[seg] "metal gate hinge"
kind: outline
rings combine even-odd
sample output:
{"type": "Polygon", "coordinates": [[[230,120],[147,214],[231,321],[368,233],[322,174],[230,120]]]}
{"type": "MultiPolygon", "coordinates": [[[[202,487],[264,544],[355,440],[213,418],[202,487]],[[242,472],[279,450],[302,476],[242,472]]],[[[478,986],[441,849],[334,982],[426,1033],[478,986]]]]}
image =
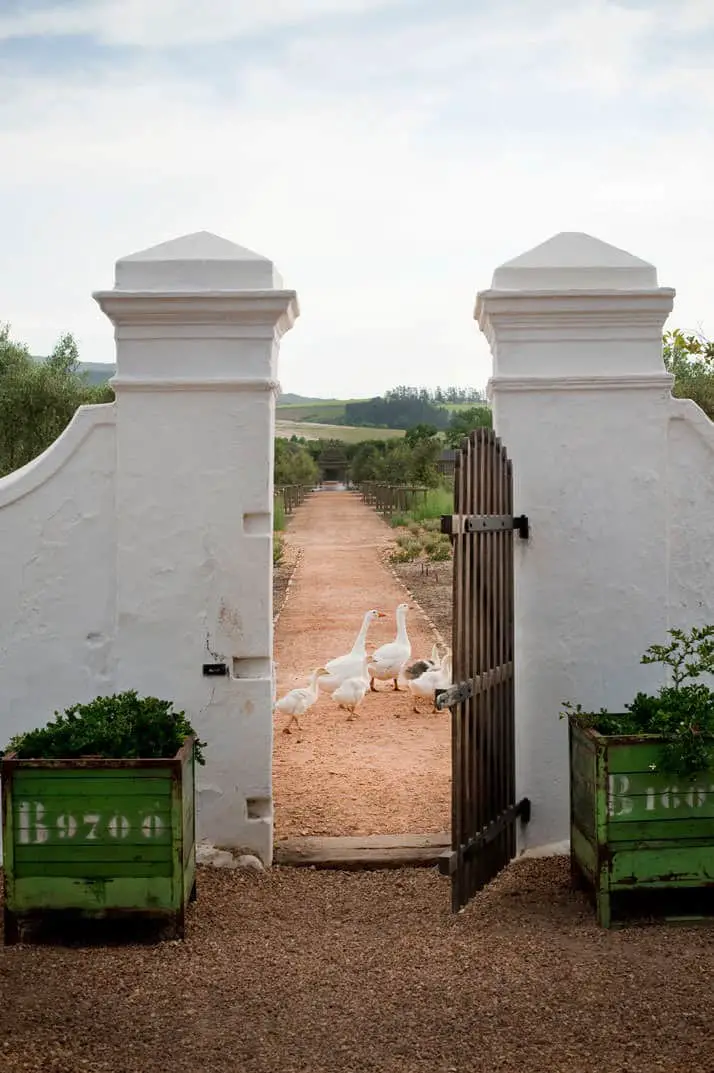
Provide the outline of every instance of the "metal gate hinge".
{"type": "Polygon", "coordinates": [[[521,539],[528,540],[530,533],[529,520],[526,515],[515,516],[509,515],[467,514],[454,514],[441,516],[441,532],[448,535],[453,536],[483,532],[491,532],[516,530],[521,539]]]}

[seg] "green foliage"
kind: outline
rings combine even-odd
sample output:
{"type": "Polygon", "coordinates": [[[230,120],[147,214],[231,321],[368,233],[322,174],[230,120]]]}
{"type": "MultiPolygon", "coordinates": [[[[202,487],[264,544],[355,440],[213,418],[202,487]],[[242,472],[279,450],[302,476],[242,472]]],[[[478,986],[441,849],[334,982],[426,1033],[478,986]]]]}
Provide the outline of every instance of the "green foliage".
{"type": "Polygon", "coordinates": [[[409,514],[400,512],[396,512],[390,517],[389,522],[392,528],[408,527],[411,520],[409,514]]]}
{"type": "Polygon", "coordinates": [[[425,549],[429,560],[433,562],[442,562],[447,561],[452,557],[451,544],[448,536],[433,537],[425,542],[425,549]]]}
{"type": "Polygon", "coordinates": [[[392,562],[397,563],[411,562],[418,558],[422,552],[422,546],[420,541],[412,537],[408,537],[397,541],[398,547],[391,553],[390,558],[392,562]]]}
{"type": "Polygon", "coordinates": [[[419,501],[410,513],[415,520],[423,524],[427,522],[436,523],[434,529],[440,529],[440,519],[442,515],[448,515],[453,513],[453,494],[451,490],[442,486],[428,490],[425,501],[419,501]]]}
{"type": "Polygon", "coordinates": [[[714,342],[707,340],[702,334],[686,333],[678,329],[664,333],[663,342],[663,356],[665,366],[674,376],[673,394],[678,397],[690,398],[698,404],[710,418],[714,420],[714,342]]]}
{"type": "Polygon", "coordinates": [[[428,424],[418,424],[412,428],[408,429],[404,438],[407,445],[412,448],[424,440],[430,440],[437,436],[438,430],[435,426],[428,424]]]}
{"type": "Polygon", "coordinates": [[[319,477],[319,469],[313,455],[306,445],[296,442],[275,438],[274,443],[274,482],[276,486],[292,485],[315,486],[319,477]]]}
{"type": "Polygon", "coordinates": [[[445,429],[449,422],[449,412],[445,407],[437,405],[431,399],[428,391],[408,388],[398,388],[388,392],[382,397],[375,397],[367,400],[351,401],[345,404],[343,424],[353,426],[401,429],[410,429],[420,425],[430,425],[436,429],[445,429]]]}
{"type": "MultiPolygon", "coordinates": [[[[15,752],[20,759],[75,759],[87,756],[111,759],[160,759],[173,757],[188,736],[196,736],[184,712],[172,711],[172,702],[150,697],[140,698],[134,690],[120,694],[98,697],[86,705],[76,704],[63,713],[55,712],[55,718],[45,726],[14,736],[8,744],[6,752],[15,752]]],[[[199,764],[205,764],[202,749],[207,744],[196,739],[195,756],[199,764]]]]}
{"type": "Polygon", "coordinates": [[[64,430],[79,406],[86,404],[110,402],[114,396],[108,384],[92,386],[79,371],[78,352],[74,338],[69,333],[62,336],[49,357],[44,362],[33,359],[26,346],[11,339],[9,325],[0,324],[0,477],[26,464],[43,452],[64,430]]]}
{"type": "Polygon", "coordinates": [[[654,695],[639,692],[624,713],[609,713],[603,709],[596,713],[583,711],[581,704],[564,703],[561,717],[572,717],[581,727],[590,727],[603,734],[618,735],[656,735],[664,737],[658,767],[664,772],[681,777],[691,778],[699,772],[710,769],[714,760],[712,741],[714,737],[714,690],[702,682],[694,681],[703,675],[714,673],[714,626],[704,626],[685,631],[678,629],[668,630],[671,641],[667,644],[650,646],[641,659],[642,664],[662,664],[670,668],[671,684],[664,686],[654,695]]]}
{"type": "Polygon", "coordinates": [[[281,565],[284,555],[284,539],[279,535],[274,533],[273,538],[272,555],[273,553],[273,566],[276,567],[281,565]]]}
{"type": "Polygon", "coordinates": [[[492,427],[492,412],[488,406],[481,405],[453,412],[445,435],[446,442],[450,448],[457,448],[465,437],[473,430],[480,427],[492,427]]]}
{"type": "Polygon", "coordinates": [[[286,522],[284,503],[282,496],[279,495],[274,497],[273,528],[274,532],[284,530],[286,522]]]}
{"type": "Polygon", "coordinates": [[[388,441],[366,441],[356,446],[350,457],[349,472],[351,480],[356,484],[368,481],[380,481],[393,484],[425,486],[431,488],[437,486],[440,479],[437,464],[443,445],[437,436],[430,435],[425,427],[417,435],[388,441]]]}

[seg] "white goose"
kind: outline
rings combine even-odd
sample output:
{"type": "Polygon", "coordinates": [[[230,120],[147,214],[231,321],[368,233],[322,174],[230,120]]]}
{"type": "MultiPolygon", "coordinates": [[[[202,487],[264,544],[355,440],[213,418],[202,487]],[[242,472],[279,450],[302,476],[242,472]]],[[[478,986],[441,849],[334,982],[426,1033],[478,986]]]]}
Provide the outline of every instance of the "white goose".
{"type": "Polygon", "coordinates": [[[414,712],[419,712],[417,701],[421,698],[430,700],[434,706],[435,693],[437,689],[449,688],[452,683],[452,657],[451,650],[447,649],[437,668],[426,671],[417,678],[408,681],[408,687],[414,698],[414,712]]]}
{"type": "Polygon", "coordinates": [[[328,661],[325,665],[327,675],[319,679],[319,688],[328,693],[333,693],[344,680],[354,677],[358,677],[361,673],[364,659],[366,655],[366,639],[369,626],[378,618],[386,617],[383,612],[373,609],[365,613],[361,627],[350,653],[328,661]]]}
{"type": "Polygon", "coordinates": [[[358,705],[363,701],[370,685],[370,678],[367,666],[367,657],[365,656],[362,662],[362,668],[359,675],[344,680],[332,694],[333,699],[338,702],[339,706],[349,711],[348,722],[354,719],[358,705]]]}
{"type": "Polygon", "coordinates": [[[394,690],[399,691],[398,679],[404,667],[411,657],[411,644],[407,635],[406,622],[406,616],[409,609],[409,604],[401,603],[396,610],[397,634],[395,640],[378,648],[372,655],[368,667],[371,680],[370,687],[375,692],[374,679],[385,680],[394,680],[394,690]]]}
{"type": "Polygon", "coordinates": [[[301,729],[298,720],[298,716],[303,715],[318,699],[318,682],[320,678],[328,673],[324,667],[319,667],[311,674],[308,686],[296,688],[290,691],[275,703],[275,711],[283,712],[290,715],[290,719],[283,729],[283,733],[290,734],[290,728],[293,722],[301,729]]]}

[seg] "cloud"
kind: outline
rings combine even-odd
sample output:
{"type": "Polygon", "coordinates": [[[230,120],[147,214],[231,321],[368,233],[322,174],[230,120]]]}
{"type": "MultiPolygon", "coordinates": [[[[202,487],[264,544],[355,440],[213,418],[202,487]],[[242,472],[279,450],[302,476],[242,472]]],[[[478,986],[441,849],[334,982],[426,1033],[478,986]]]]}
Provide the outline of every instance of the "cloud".
{"type": "MultiPolygon", "coordinates": [[[[24,61],[0,74],[0,137],[6,164],[0,176],[0,215],[4,252],[0,262],[1,314],[37,353],[46,351],[62,329],[76,330],[86,360],[112,360],[112,331],[89,297],[92,288],[111,285],[115,258],[175,236],[206,228],[271,257],[299,293],[303,315],[283,343],[281,378],[286,389],[328,395],[377,393],[396,383],[485,382],[490,366],[488,351],[471,318],[475,290],[489,285],[494,266],[562,230],[586,230],[657,263],[663,283],[678,286],[677,324],[694,325],[710,317],[706,265],[714,234],[714,210],[708,189],[714,154],[708,132],[714,115],[711,94],[692,92],[696,73],[688,64],[691,39],[706,58],[701,24],[685,31],[664,5],[627,6],[598,0],[473,6],[444,0],[435,17],[414,1],[408,12],[393,10],[388,25],[364,19],[358,31],[330,20],[291,29],[267,50],[235,50],[226,38],[173,59],[171,51],[132,50],[105,57],[89,71],[76,63],[48,71],[24,61]],[[611,71],[586,59],[591,52],[613,59],[611,71]]],[[[695,18],[696,6],[682,3],[683,17],[695,18]]],[[[62,5],[66,18],[81,5],[62,5]]]]}
{"type": "Polygon", "coordinates": [[[77,0],[71,3],[63,2],[52,3],[35,10],[21,9],[14,14],[0,16],[0,40],[34,36],[89,36],[106,45],[164,49],[179,46],[234,40],[276,29],[299,27],[308,22],[329,16],[359,16],[400,7],[410,0],[268,0],[264,3],[246,0],[149,0],[77,0]]]}

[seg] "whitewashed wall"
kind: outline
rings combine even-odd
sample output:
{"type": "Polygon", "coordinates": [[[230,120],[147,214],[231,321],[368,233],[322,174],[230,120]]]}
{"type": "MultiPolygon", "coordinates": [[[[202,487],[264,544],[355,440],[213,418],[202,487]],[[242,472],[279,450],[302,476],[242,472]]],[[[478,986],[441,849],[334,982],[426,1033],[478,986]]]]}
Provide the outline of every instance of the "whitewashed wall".
{"type": "Polygon", "coordinates": [[[50,718],[54,711],[105,692],[113,684],[112,641],[114,634],[115,566],[114,478],[115,474],[115,404],[82,408],[58,440],[44,454],[0,481],[0,734],[3,746],[11,735],[50,718]]]}
{"type": "Polygon", "coordinates": [[[203,231],[124,258],[117,263],[115,288],[94,296],[115,327],[117,354],[114,405],[81,409],[64,435],[39,460],[0,481],[0,674],[4,694],[0,717],[1,738],[46,721],[55,709],[105,693],[129,689],[170,699],[187,713],[208,746],[199,784],[199,835],[221,846],[257,853],[267,864],[272,856],[272,466],[278,342],[298,314],[295,292],[285,291],[271,261],[203,231]],[[203,664],[226,662],[228,677],[204,677],[203,664]]]}
{"type": "Polygon", "coordinates": [[[515,510],[530,516],[532,536],[526,544],[516,540],[516,680],[518,793],[531,798],[533,811],[521,848],[558,844],[568,839],[567,724],[557,718],[564,699],[619,711],[641,689],[654,690],[664,681],[657,668],[638,664],[649,644],[665,640],[668,627],[714,622],[714,426],[693,403],[673,399],[661,352],[661,335],[675,292],[658,286],[655,268],[627,253],[581,233],[563,233],[496,270],[491,289],[478,295],[476,316],[491,345],[495,367],[490,386],[495,426],[514,462],[515,510]]]}

